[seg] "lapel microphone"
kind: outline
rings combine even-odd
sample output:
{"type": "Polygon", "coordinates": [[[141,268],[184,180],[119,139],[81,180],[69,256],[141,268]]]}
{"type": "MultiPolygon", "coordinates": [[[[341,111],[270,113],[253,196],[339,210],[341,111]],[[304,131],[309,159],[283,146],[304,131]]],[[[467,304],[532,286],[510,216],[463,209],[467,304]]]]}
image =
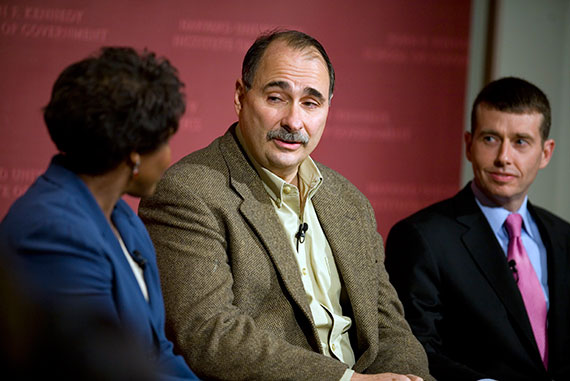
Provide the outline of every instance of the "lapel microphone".
{"type": "Polygon", "coordinates": [[[135,262],[141,268],[144,272],[144,270],[146,266],[146,260],[138,250],[134,250],[132,256],[135,262]]]}
{"type": "Polygon", "coordinates": [[[299,248],[299,243],[304,243],[305,239],[305,234],[308,229],[308,225],[307,223],[303,223],[299,225],[299,228],[296,234],[295,233],[295,237],[297,240],[297,252],[299,248]]]}

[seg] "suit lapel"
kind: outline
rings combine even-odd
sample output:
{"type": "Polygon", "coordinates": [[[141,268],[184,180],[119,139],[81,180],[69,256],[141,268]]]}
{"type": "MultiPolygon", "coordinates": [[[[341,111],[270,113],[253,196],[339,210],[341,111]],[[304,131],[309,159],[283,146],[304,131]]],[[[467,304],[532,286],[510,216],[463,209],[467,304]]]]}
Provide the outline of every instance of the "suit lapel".
{"type": "MultiPolygon", "coordinates": [[[[141,245],[141,243],[145,242],[144,237],[136,237],[138,230],[133,220],[136,216],[127,212],[126,208],[130,208],[120,200],[113,214],[113,218],[129,254],[134,258],[135,250],[148,262],[143,271],[143,275],[149,298],[148,303],[144,298],[142,291],[139,291],[139,285],[129,263],[126,261],[120,260],[119,263],[123,271],[123,276],[131,282],[133,290],[138,291],[132,294],[138,301],[148,312],[147,317],[151,324],[150,324],[157,335],[160,330],[160,326],[163,322],[159,319],[163,305],[163,301],[161,293],[159,277],[153,254],[148,250],[152,250],[152,245],[149,241],[149,246],[141,245]]],[[[141,316],[138,324],[145,326],[141,316]]],[[[121,259],[124,255],[119,247],[121,259]]]]}
{"type": "Polygon", "coordinates": [[[313,321],[306,295],[302,282],[297,262],[289,242],[286,238],[284,228],[280,222],[270,198],[266,191],[260,178],[252,165],[248,160],[245,153],[241,148],[235,136],[235,124],[222,138],[220,142],[220,149],[229,170],[230,186],[244,199],[239,209],[244,218],[255,233],[274,263],[278,273],[291,297],[304,312],[309,320],[313,321]]]}
{"type": "Polygon", "coordinates": [[[570,264],[568,260],[568,254],[569,248],[564,240],[569,240],[563,233],[559,233],[556,225],[547,214],[543,212],[540,208],[535,208],[529,201],[528,208],[533,216],[538,226],[542,241],[545,246],[547,253],[548,279],[550,308],[548,314],[549,336],[549,365],[554,365],[558,362],[565,362],[567,335],[563,332],[569,333],[568,328],[568,322],[565,312],[569,309],[568,305],[569,295],[568,296],[569,272],[570,264]]]}
{"type": "Polygon", "coordinates": [[[568,296],[562,285],[568,284],[567,279],[569,275],[568,269],[570,268],[567,255],[568,249],[564,240],[568,238],[556,233],[557,229],[545,213],[538,208],[535,208],[529,201],[528,208],[533,216],[538,226],[542,241],[545,246],[547,253],[548,276],[550,303],[551,308],[559,305],[563,300],[567,300],[568,296]]]}
{"type": "Polygon", "coordinates": [[[467,228],[461,239],[465,247],[488,281],[515,323],[523,333],[529,345],[536,347],[534,338],[521,295],[509,269],[505,256],[496,238],[485,217],[475,202],[474,196],[469,184],[455,197],[457,216],[457,221],[467,228]]]}

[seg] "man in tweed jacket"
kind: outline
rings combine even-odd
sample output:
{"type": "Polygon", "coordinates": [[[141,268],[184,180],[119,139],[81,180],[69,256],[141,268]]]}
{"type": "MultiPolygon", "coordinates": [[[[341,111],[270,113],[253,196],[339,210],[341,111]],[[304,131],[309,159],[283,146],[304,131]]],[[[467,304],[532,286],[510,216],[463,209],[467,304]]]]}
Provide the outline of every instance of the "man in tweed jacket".
{"type": "Polygon", "coordinates": [[[389,282],[383,265],[384,251],[370,203],[353,185],[335,171],[312,161],[309,155],[316,146],[324,129],[334,83],[334,70],[322,46],[310,36],[296,31],[280,31],[260,37],[245,55],[242,78],[237,80],[234,104],[240,121],[206,148],[188,155],[170,168],[153,196],[142,201],[139,211],[156,245],[167,313],[167,329],[176,346],[198,375],[206,379],[279,380],[414,380],[429,379],[426,355],[403,318],[402,306],[389,282]]]}

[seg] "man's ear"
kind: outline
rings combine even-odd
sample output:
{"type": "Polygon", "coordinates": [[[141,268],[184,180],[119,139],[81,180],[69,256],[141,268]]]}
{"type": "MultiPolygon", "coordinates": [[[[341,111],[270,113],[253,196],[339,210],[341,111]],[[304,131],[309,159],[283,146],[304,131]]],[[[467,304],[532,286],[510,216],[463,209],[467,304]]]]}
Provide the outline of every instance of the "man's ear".
{"type": "Polygon", "coordinates": [[[465,148],[465,152],[467,160],[471,162],[471,151],[470,153],[472,142],[473,137],[472,135],[469,131],[465,131],[464,134],[465,148]]]}
{"type": "Polygon", "coordinates": [[[555,141],[552,139],[548,139],[543,143],[542,152],[542,156],[540,165],[539,169],[545,168],[548,164],[551,158],[554,151],[555,145],[555,141]]]}
{"type": "Polygon", "coordinates": [[[234,101],[234,107],[237,115],[239,116],[240,112],[241,112],[243,99],[247,90],[246,89],[245,84],[244,84],[242,79],[237,79],[236,82],[235,86],[234,101]]]}

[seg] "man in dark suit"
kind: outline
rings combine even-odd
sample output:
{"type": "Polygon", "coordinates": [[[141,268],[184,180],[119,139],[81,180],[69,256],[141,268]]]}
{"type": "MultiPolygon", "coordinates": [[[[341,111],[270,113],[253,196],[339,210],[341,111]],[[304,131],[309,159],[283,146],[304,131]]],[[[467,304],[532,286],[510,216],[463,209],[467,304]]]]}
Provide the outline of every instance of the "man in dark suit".
{"type": "Polygon", "coordinates": [[[474,180],[455,196],[424,209],[397,223],[389,233],[386,246],[386,268],[404,306],[407,320],[428,354],[432,374],[439,380],[477,380],[484,379],[528,381],[570,379],[570,227],[567,222],[528,202],[527,193],[539,170],[547,166],[556,144],[548,136],[550,125],[550,108],[546,96],[535,86],[521,79],[509,77],[492,82],[485,87],[475,100],[472,111],[471,132],[465,132],[466,154],[473,166],[474,180]],[[514,221],[518,221],[520,232],[516,233],[514,221]]]}
{"type": "Polygon", "coordinates": [[[383,266],[383,248],[370,203],[351,183],[334,171],[312,160],[309,155],[317,145],[323,132],[334,85],[334,71],[324,48],[312,37],[297,31],[283,31],[261,36],[246,53],[241,78],[237,80],[233,105],[240,121],[206,148],[189,155],[171,167],[158,186],[155,196],[143,200],[139,210],[156,246],[164,291],[168,328],[176,346],[197,373],[205,379],[280,380],[411,380],[430,379],[425,353],[403,318],[403,311],[383,266]]]}

